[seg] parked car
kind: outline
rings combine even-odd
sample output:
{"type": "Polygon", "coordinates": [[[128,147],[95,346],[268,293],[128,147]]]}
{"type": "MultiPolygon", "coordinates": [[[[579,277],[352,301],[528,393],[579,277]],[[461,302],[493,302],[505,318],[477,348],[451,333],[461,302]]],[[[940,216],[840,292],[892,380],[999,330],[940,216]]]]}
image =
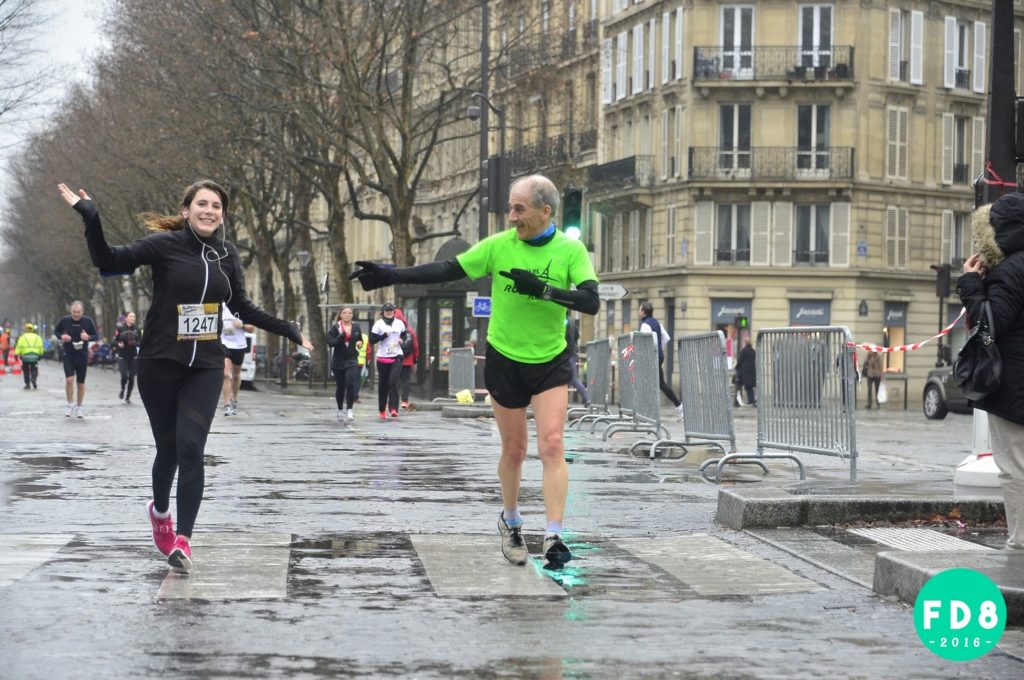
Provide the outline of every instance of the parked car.
{"type": "Polygon", "coordinates": [[[241,385],[247,389],[253,388],[253,380],[255,377],[257,365],[256,355],[259,348],[255,343],[256,337],[255,333],[245,332],[247,348],[241,369],[241,385]]]}
{"type": "Polygon", "coordinates": [[[949,411],[960,413],[970,413],[972,409],[968,406],[968,402],[959,386],[952,380],[952,369],[949,365],[929,370],[923,393],[922,403],[924,414],[928,419],[943,419],[949,411]]]}

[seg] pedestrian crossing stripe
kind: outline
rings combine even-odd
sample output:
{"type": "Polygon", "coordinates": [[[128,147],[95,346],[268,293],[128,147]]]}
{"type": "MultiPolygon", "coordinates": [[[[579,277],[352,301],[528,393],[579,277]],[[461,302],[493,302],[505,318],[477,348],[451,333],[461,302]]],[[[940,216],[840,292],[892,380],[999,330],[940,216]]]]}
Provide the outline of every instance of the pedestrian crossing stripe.
{"type": "Polygon", "coordinates": [[[64,534],[44,534],[30,535],[0,534],[0,587],[8,586],[22,578],[57,554],[75,536],[64,534]]]}
{"type": "Polygon", "coordinates": [[[284,599],[287,594],[287,580],[292,540],[291,534],[269,534],[203,533],[190,542],[193,552],[201,555],[190,574],[167,573],[157,595],[161,600],[184,599],[215,600],[250,599],[284,599]]]}

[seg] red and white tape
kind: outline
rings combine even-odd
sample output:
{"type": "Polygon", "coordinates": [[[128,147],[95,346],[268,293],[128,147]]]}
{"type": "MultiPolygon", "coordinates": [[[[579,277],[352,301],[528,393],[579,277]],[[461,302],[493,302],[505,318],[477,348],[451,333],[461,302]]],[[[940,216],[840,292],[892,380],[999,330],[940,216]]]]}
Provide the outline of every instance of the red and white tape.
{"type": "Polygon", "coordinates": [[[847,346],[865,350],[869,352],[884,353],[904,352],[916,350],[928,343],[938,338],[948,335],[957,324],[966,314],[966,308],[962,308],[956,319],[934,336],[925,340],[919,342],[891,347],[884,347],[869,343],[862,343],[848,342],[847,346]]]}

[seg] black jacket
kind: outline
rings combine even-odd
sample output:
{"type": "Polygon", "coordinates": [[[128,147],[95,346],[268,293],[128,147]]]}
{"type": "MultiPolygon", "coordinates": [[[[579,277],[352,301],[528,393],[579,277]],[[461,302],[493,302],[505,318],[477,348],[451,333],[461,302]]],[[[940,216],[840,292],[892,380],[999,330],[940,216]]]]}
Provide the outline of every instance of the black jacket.
{"type": "Polygon", "coordinates": [[[141,336],[137,325],[130,325],[124,324],[118,326],[114,334],[115,353],[122,358],[135,358],[138,354],[138,347],[141,341],[141,336]]]}
{"type": "Polygon", "coordinates": [[[339,323],[333,324],[328,331],[326,340],[327,345],[334,348],[331,364],[331,369],[336,372],[347,367],[357,365],[361,350],[356,345],[362,341],[362,332],[358,322],[352,322],[352,331],[347,341],[341,332],[339,323]]]}
{"type": "Polygon", "coordinates": [[[77,322],[69,315],[59,320],[55,326],[53,334],[58,339],[65,333],[72,337],[71,342],[62,343],[64,355],[72,358],[79,362],[87,361],[89,343],[99,339],[99,332],[91,319],[83,315],[77,322]],[[83,341],[81,349],[75,350],[72,343],[81,341],[81,334],[84,330],[89,336],[89,341],[83,341]]]}
{"type": "Polygon", "coordinates": [[[752,346],[745,345],[739,352],[737,363],[735,368],[736,376],[738,383],[743,386],[756,387],[756,352],[752,346]]]}
{"type": "Polygon", "coordinates": [[[153,233],[125,246],[110,247],[105,240],[97,208],[91,200],[82,199],[73,206],[82,215],[88,247],[93,264],[105,275],[130,274],[139,266],[150,265],[153,279],[153,299],[145,321],[146,332],[141,341],[139,359],[166,359],[197,368],[222,368],[224,356],[219,340],[221,329],[220,304],[224,303],[244,322],[301,343],[301,336],[294,325],[271,316],[251,302],[245,292],[241,263],[235,245],[214,236],[202,240],[191,228],[153,233]],[[178,305],[208,303],[216,306],[216,329],[210,329],[211,338],[202,340],[178,340],[178,305]]]}
{"type": "Polygon", "coordinates": [[[1002,362],[1000,389],[971,405],[1015,423],[1024,425],[1024,198],[1019,193],[1001,198],[992,207],[992,223],[988,218],[988,205],[977,210],[974,222],[974,236],[987,270],[984,279],[977,273],[965,273],[958,278],[957,291],[966,309],[971,323],[976,323],[980,316],[983,300],[989,301],[993,317],[993,332],[1002,362]],[[1016,204],[1022,209],[1008,216],[1001,210],[1007,203],[1016,204]]]}

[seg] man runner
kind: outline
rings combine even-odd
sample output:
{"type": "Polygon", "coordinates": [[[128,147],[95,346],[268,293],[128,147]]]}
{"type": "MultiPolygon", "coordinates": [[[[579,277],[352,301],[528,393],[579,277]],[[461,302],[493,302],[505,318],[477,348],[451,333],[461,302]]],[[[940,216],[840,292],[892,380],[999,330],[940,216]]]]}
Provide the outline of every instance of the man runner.
{"type": "Polygon", "coordinates": [[[69,315],[62,318],[54,328],[54,337],[63,343],[63,365],[66,378],[65,388],[67,401],[66,418],[76,417],[80,419],[85,418],[82,409],[85,393],[85,380],[88,364],[89,343],[97,340],[99,335],[95,325],[89,317],[84,316],[84,304],[76,299],[69,307],[69,315]],[[77,382],[77,395],[74,393],[77,382]]]}

